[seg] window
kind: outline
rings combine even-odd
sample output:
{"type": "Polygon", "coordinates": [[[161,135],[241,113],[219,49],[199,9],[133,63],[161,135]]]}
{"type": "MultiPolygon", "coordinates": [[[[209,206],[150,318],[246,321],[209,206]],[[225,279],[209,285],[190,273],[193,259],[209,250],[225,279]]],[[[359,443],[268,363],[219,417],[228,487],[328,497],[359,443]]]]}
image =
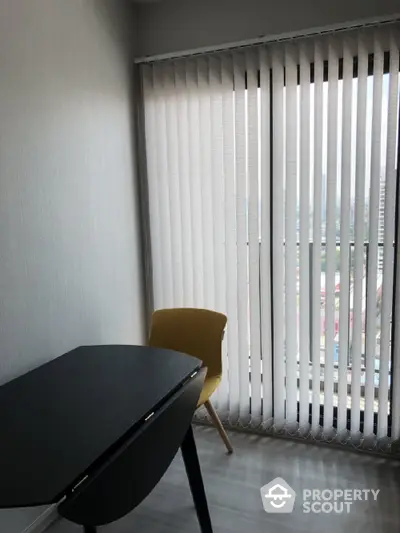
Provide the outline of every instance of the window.
{"type": "Polygon", "coordinates": [[[240,50],[142,66],[155,307],[190,306],[213,308],[228,314],[228,330],[224,346],[224,377],[216,397],[217,410],[231,422],[282,430],[321,431],[327,437],[345,431],[383,437],[391,434],[389,409],[400,433],[400,400],[391,403],[391,392],[400,378],[392,377],[392,353],[391,324],[394,284],[396,171],[398,143],[399,45],[390,26],[240,50]]]}

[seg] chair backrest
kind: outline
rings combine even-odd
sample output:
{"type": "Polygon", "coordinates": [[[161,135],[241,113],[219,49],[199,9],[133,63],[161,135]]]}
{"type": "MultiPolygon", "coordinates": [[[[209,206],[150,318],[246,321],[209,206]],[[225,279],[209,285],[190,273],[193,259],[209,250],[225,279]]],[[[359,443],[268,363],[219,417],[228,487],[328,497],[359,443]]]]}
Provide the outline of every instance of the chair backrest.
{"type": "Polygon", "coordinates": [[[222,372],[222,365],[221,348],[224,329],[228,320],[224,314],[204,309],[186,308],[156,310],[153,314],[149,343],[150,346],[166,348],[185,353],[201,359],[208,369],[207,376],[220,376],[222,372]]]}

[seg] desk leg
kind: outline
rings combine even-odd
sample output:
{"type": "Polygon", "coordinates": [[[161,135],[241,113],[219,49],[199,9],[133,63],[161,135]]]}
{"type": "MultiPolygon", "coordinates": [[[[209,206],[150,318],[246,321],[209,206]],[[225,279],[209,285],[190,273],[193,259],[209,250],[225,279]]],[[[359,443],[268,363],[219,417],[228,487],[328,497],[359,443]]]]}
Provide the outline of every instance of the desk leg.
{"type": "Polygon", "coordinates": [[[213,533],[212,528],[205,491],[202,478],[192,426],[190,425],[182,444],[181,447],[183,458],[193,498],[195,505],[200,527],[202,533],[213,533]]]}

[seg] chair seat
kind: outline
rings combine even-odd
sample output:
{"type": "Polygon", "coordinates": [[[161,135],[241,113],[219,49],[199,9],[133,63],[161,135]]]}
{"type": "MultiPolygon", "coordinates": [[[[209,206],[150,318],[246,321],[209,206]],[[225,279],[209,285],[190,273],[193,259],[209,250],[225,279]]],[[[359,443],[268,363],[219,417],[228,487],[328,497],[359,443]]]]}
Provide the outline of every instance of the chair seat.
{"type": "Polygon", "coordinates": [[[218,377],[206,377],[200,397],[198,402],[197,407],[199,407],[205,403],[210,397],[214,392],[218,386],[221,380],[221,376],[216,376],[218,377]]]}

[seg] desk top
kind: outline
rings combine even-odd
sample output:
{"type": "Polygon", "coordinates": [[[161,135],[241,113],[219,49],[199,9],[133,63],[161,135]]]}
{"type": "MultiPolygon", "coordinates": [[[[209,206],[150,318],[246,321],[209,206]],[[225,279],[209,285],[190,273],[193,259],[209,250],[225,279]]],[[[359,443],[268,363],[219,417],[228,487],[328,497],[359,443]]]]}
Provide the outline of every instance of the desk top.
{"type": "Polygon", "coordinates": [[[106,456],[110,449],[137,429],[147,415],[160,406],[201,364],[200,360],[169,350],[137,346],[90,346],[78,348],[0,387],[0,507],[32,506],[58,502],[68,489],[72,488],[106,456]]]}

